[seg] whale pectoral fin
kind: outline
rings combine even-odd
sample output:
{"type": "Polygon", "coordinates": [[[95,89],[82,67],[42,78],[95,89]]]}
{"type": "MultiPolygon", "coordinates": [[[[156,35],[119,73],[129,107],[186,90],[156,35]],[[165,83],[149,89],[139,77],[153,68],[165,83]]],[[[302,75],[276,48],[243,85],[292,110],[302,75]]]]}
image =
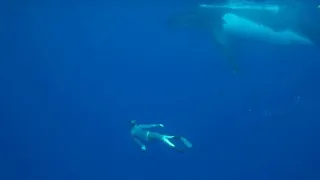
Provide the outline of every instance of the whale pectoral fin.
{"type": "Polygon", "coordinates": [[[232,69],[235,74],[239,74],[240,72],[238,64],[235,59],[232,55],[233,54],[231,54],[225,50],[223,52],[224,55],[227,59],[232,68],[232,69]]]}
{"type": "Polygon", "coordinates": [[[237,62],[233,55],[231,48],[229,39],[225,33],[220,30],[215,30],[213,33],[215,41],[219,50],[222,54],[228,61],[228,62],[231,66],[234,73],[237,74],[240,72],[239,69],[238,63],[237,62]]]}
{"type": "Polygon", "coordinates": [[[235,57],[234,57],[232,52],[231,51],[230,47],[222,44],[218,45],[220,46],[220,50],[223,55],[227,60],[233,71],[233,73],[238,74],[240,73],[239,67],[235,57]]]}

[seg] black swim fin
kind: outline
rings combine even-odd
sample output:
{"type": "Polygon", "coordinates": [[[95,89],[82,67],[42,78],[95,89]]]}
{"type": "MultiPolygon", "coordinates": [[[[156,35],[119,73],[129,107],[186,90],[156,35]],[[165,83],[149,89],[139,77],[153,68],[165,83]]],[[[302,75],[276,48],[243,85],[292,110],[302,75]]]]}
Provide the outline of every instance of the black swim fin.
{"type": "Polygon", "coordinates": [[[186,147],[191,148],[192,147],[192,143],[190,141],[183,137],[181,137],[181,141],[183,142],[186,147]]]}

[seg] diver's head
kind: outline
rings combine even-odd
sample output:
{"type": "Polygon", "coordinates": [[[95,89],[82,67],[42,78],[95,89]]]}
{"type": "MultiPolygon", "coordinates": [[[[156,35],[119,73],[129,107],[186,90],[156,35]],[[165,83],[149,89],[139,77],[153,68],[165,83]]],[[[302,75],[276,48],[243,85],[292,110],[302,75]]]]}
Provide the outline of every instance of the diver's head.
{"type": "Polygon", "coordinates": [[[132,128],[133,127],[137,125],[136,120],[130,120],[130,124],[132,128]]]}

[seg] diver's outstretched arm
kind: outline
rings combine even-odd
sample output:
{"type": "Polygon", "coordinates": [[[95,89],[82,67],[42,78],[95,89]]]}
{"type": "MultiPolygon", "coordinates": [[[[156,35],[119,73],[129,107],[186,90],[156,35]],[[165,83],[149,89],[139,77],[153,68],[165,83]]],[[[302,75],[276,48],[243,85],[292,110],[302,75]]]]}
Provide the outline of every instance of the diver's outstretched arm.
{"type": "Polygon", "coordinates": [[[140,124],[142,125],[137,125],[143,129],[148,129],[158,127],[164,127],[164,125],[162,124],[147,124],[149,125],[145,124],[140,124]]]}
{"type": "Polygon", "coordinates": [[[134,138],[135,142],[140,146],[143,151],[147,150],[146,149],[146,147],[138,138],[134,138]]]}

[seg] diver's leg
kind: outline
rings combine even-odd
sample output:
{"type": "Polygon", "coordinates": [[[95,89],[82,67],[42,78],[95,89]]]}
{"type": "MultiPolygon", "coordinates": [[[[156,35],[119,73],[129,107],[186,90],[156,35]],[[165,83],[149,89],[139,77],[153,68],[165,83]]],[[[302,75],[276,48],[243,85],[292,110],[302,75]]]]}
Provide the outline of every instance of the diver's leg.
{"type": "Polygon", "coordinates": [[[154,132],[150,132],[146,135],[148,136],[148,141],[157,140],[163,141],[165,144],[169,145],[169,146],[174,148],[176,146],[168,139],[171,139],[175,137],[176,136],[170,136],[161,134],[154,132]]]}
{"type": "Polygon", "coordinates": [[[173,136],[163,135],[162,139],[164,143],[171,147],[172,148],[173,148],[178,152],[183,153],[184,151],[185,150],[176,147],[169,139],[174,139],[179,138],[177,136],[173,136]]]}
{"type": "Polygon", "coordinates": [[[175,148],[175,146],[169,139],[175,138],[173,137],[175,136],[171,136],[163,135],[162,137],[162,141],[171,147],[175,148]]]}
{"type": "Polygon", "coordinates": [[[174,139],[178,138],[181,139],[180,137],[174,136],[165,135],[154,132],[148,132],[147,137],[148,135],[148,141],[159,140],[163,142],[170,147],[175,149],[175,150],[179,152],[183,152],[183,150],[176,147],[170,140],[170,139],[174,139]]]}

